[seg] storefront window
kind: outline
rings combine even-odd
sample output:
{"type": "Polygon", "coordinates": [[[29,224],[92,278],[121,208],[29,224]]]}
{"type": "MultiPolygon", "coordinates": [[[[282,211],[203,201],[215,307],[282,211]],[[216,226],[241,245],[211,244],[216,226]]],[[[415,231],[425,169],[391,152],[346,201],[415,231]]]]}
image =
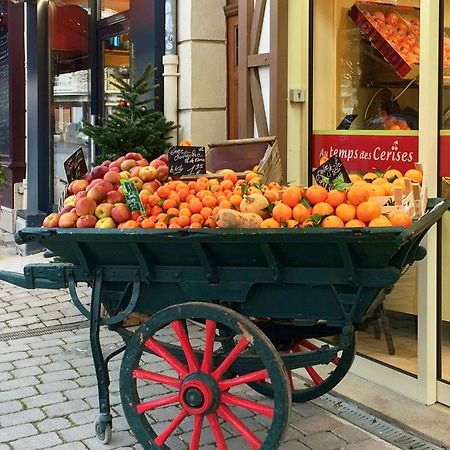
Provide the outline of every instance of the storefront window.
{"type": "Polygon", "coordinates": [[[0,155],[9,155],[9,75],[9,66],[8,43],[7,10],[7,4],[6,0],[0,0],[0,155]]]}
{"type": "Polygon", "coordinates": [[[101,18],[105,18],[115,14],[129,10],[130,6],[130,0],[101,0],[101,18]]]}
{"type": "MultiPolygon", "coordinates": [[[[445,0],[444,4],[443,37],[442,48],[443,46],[443,63],[442,96],[441,100],[442,106],[441,126],[440,135],[440,147],[439,170],[442,186],[442,195],[450,200],[450,0],[445,0]]],[[[450,382],[450,269],[450,213],[446,213],[443,218],[441,232],[442,241],[441,254],[441,277],[442,283],[441,287],[440,320],[440,340],[441,344],[439,350],[440,354],[439,377],[442,381],[450,382]]]]}
{"type": "MultiPolygon", "coordinates": [[[[313,0],[314,35],[313,40],[313,145],[312,163],[315,168],[323,157],[339,156],[348,171],[370,183],[391,169],[401,171],[394,176],[399,178],[418,161],[419,64],[420,60],[419,38],[420,34],[420,1],[405,0],[378,2],[347,0],[313,0]]],[[[386,298],[378,320],[374,321],[367,331],[359,333],[357,347],[358,353],[411,373],[417,374],[417,274],[414,267],[397,283],[393,291],[386,298]]],[[[390,178],[382,194],[378,194],[379,188],[372,190],[372,195],[388,195],[395,180],[390,178]]]]}
{"type": "Polygon", "coordinates": [[[64,191],[65,176],[63,162],[74,152],[79,148],[83,149],[86,159],[89,160],[88,143],[87,138],[81,132],[84,120],[89,120],[89,82],[90,74],[88,48],[88,35],[89,11],[86,7],[86,2],[74,0],[63,4],[49,3],[49,15],[50,55],[52,72],[51,76],[50,131],[53,144],[54,188],[54,203],[57,203],[64,191]]]}

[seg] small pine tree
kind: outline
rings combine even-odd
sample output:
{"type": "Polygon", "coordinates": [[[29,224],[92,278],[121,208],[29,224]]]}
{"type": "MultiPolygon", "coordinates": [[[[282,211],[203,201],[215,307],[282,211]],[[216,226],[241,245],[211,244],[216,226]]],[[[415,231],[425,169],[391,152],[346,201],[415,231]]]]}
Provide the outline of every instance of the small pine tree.
{"type": "Polygon", "coordinates": [[[147,106],[155,97],[148,98],[148,94],[159,85],[149,85],[149,81],[153,76],[156,69],[149,65],[138,80],[132,85],[119,78],[113,77],[112,85],[119,89],[119,104],[112,107],[112,113],[95,126],[84,121],[82,132],[89,137],[99,146],[101,153],[96,159],[97,164],[107,159],[113,160],[130,152],[139,152],[150,161],[163,153],[170,146],[168,133],[177,126],[172,122],[165,119],[163,113],[147,106]]]}
{"type": "Polygon", "coordinates": [[[1,158],[0,159],[0,188],[2,184],[7,184],[7,179],[5,174],[4,169],[2,165],[1,158]]]}

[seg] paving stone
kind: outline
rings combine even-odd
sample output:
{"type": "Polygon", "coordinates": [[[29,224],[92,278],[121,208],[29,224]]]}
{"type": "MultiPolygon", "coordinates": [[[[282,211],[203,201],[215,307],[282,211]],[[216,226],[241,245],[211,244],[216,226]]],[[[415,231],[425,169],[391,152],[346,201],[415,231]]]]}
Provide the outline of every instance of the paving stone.
{"type": "Polygon", "coordinates": [[[342,424],[336,419],[329,416],[321,416],[320,418],[316,417],[302,418],[298,421],[291,417],[290,425],[302,432],[303,434],[308,435],[316,433],[323,431],[330,431],[342,424]]]}
{"type": "Polygon", "coordinates": [[[36,424],[37,428],[42,432],[45,433],[53,431],[58,431],[63,430],[72,426],[72,425],[69,420],[68,420],[64,418],[52,418],[50,419],[46,419],[41,421],[36,424]]]}
{"type": "Polygon", "coordinates": [[[64,344],[64,341],[58,338],[54,337],[52,338],[54,339],[42,339],[38,341],[30,343],[29,346],[32,349],[37,349],[41,348],[52,347],[62,345],[64,344]]]}
{"type": "Polygon", "coordinates": [[[76,371],[72,369],[67,369],[69,370],[54,371],[46,373],[40,376],[39,377],[42,383],[51,383],[59,381],[75,379],[79,377],[79,375],[76,371]]]}
{"type": "Polygon", "coordinates": [[[66,381],[61,381],[37,385],[36,387],[39,391],[42,394],[61,391],[63,392],[67,390],[77,388],[79,387],[76,382],[72,380],[68,380],[66,381]]]}
{"type": "Polygon", "coordinates": [[[64,361],[57,361],[48,364],[42,365],[39,367],[45,372],[54,372],[71,369],[73,368],[68,362],[64,361]]]}
{"type": "Polygon", "coordinates": [[[0,403],[6,401],[26,398],[37,394],[37,392],[35,388],[30,386],[19,389],[17,389],[1,392],[0,393],[0,403]]]}
{"type": "Polygon", "coordinates": [[[17,389],[23,387],[33,386],[39,383],[38,379],[34,376],[30,376],[22,378],[14,379],[0,383],[0,391],[5,391],[17,389]]]}
{"type": "Polygon", "coordinates": [[[53,392],[51,393],[45,394],[29,397],[23,400],[23,403],[29,408],[48,406],[49,405],[66,401],[66,399],[61,392],[53,392]]]}
{"type": "Polygon", "coordinates": [[[345,446],[339,447],[339,450],[386,450],[396,448],[386,443],[380,441],[376,441],[372,439],[367,439],[369,440],[362,441],[355,443],[350,444],[345,446]]]}
{"type": "Polygon", "coordinates": [[[15,378],[24,378],[31,375],[33,376],[42,374],[43,372],[42,368],[38,366],[33,366],[29,367],[12,370],[10,373],[15,378]]]}
{"type": "Polygon", "coordinates": [[[23,409],[22,403],[16,400],[12,400],[14,401],[8,401],[0,403],[0,410],[2,415],[20,411],[23,409]]]}
{"type": "MultiPolygon", "coordinates": [[[[339,438],[332,433],[327,431],[320,432],[308,435],[301,440],[305,445],[313,450],[335,450],[341,448],[347,444],[345,441],[339,438]]],[[[360,449],[364,448],[365,447],[360,447],[360,449]]]]}
{"type": "MultiPolygon", "coordinates": [[[[70,442],[72,443],[64,444],[60,444],[55,447],[52,447],[47,450],[49,450],[53,449],[54,450],[85,450],[89,447],[87,447],[81,442],[70,442]]],[[[104,447],[104,450],[106,450],[110,447],[104,447]]]]}
{"type": "Polygon", "coordinates": [[[83,440],[91,437],[95,434],[94,431],[94,426],[91,422],[87,424],[73,427],[60,431],[59,434],[62,438],[64,442],[71,442],[79,440],[83,440]]]}
{"type": "Polygon", "coordinates": [[[368,436],[368,433],[362,431],[356,427],[349,425],[343,424],[338,427],[333,429],[332,431],[335,435],[344,440],[348,443],[354,443],[362,441],[367,440],[368,436]]]}
{"type": "MultiPolygon", "coordinates": [[[[69,414],[67,417],[74,425],[81,425],[86,423],[90,423],[93,424],[94,422],[97,418],[99,414],[98,409],[90,409],[88,410],[69,414]]],[[[113,419],[113,424],[114,422],[114,417],[113,419]]]]}
{"type": "Polygon", "coordinates": [[[13,442],[11,444],[14,450],[31,450],[29,449],[37,450],[54,446],[58,444],[63,443],[60,438],[56,433],[52,432],[51,433],[39,434],[39,435],[21,439],[13,442]]]}
{"type": "Polygon", "coordinates": [[[50,405],[43,408],[44,412],[47,417],[63,417],[71,413],[76,412],[83,411],[90,408],[88,404],[82,400],[73,400],[65,402],[58,404],[50,405]]]}
{"type": "Polygon", "coordinates": [[[20,360],[22,360],[28,357],[27,353],[23,352],[14,352],[10,353],[0,353],[0,363],[8,362],[12,362],[20,360]]]}
{"type": "Polygon", "coordinates": [[[10,414],[4,414],[0,415],[0,426],[5,428],[10,426],[23,424],[35,422],[44,419],[44,415],[42,411],[38,409],[28,409],[10,414]]]}
{"type": "Polygon", "coordinates": [[[20,437],[25,437],[34,435],[38,434],[38,430],[31,424],[23,424],[5,428],[0,428],[0,443],[10,442],[20,437]]]}
{"type": "Polygon", "coordinates": [[[20,368],[34,366],[42,366],[40,365],[46,364],[50,362],[49,358],[45,356],[41,356],[43,357],[26,357],[25,359],[21,359],[16,361],[14,361],[14,365],[16,368],[20,368]]]}
{"type": "MultiPolygon", "coordinates": [[[[108,445],[108,450],[113,449],[117,449],[125,447],[136,444],[136,439],[128,432],[124,431],[122,432],[118,432],[114,433],[111,441],[108,445]]],[[[95,436],[93,438],[85,440],[84,442],[90,450],[105,450],[104,444],[101,444],[95,436]]]]}

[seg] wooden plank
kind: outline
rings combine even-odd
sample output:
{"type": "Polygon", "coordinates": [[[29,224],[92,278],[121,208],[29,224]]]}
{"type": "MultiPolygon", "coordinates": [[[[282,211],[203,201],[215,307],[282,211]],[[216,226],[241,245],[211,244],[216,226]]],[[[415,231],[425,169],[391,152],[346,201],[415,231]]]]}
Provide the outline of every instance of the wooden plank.
{"type": "Polygon", "coordinates": [[[270,53],[266,53],[262,54],[254,54],[248,55],[248,68],[252,67],[269,66],[270,64],[270,57],[271,59],[270,53]]]}
{"type": "Polygon", "coordinates": [[[266,0],[256,0],[255,7],[251,24],[249,44],[249,54],[258,54],[259,47],[261,36],[261,32],[263,24],[264,19],[264,15],[266,7],[266,0]]]}
{"type": "Polygon", "coordinates": [[[260,136],[267,136],[269,133],[267,121],[259,77],[257,70],[259,70],[256,68],[249,69],[250,73],[250,89],[255,118],[258,134],[260,136]]]}
{"type": "Polygon", "coordinates": [[[249,43],[248,43],[251,20],[253,13],[253,0],[239,0],[239,13],[238,17],[239,37],[238,62],[238,121],[238,137],[244,138],[253,136],[253,109],[251,104],[249,78],[248,65],[249,43]]]}

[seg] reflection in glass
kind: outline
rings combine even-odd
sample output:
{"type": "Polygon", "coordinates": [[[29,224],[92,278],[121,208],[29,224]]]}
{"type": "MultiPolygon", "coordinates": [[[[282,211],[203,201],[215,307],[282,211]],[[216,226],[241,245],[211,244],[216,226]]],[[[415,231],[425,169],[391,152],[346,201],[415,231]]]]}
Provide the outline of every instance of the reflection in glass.
{"type": "Polygon", "coordinates": [[[118,13],[123,12],[129,10],[130,6],[130,0],[101,0],[101,17],[102,19],[118,13]]]}
{"type": "Polygon", "coordinates": [[[50,58],[52,73],[52,79],[50,109],[50,133],[53,144],[54,190],[54,203],[58,204],[61,197],[64,193],[66,177],[64,171],[63,162],[81,146],[88,160],[88,142],[86,136],[81,133],[83,120],[89,120],[89,79],[90,73],[88,53],[88,34],[89,10],[83,6],[86,2],[73,1],[59,5],[49,2],[50,58]]]}

